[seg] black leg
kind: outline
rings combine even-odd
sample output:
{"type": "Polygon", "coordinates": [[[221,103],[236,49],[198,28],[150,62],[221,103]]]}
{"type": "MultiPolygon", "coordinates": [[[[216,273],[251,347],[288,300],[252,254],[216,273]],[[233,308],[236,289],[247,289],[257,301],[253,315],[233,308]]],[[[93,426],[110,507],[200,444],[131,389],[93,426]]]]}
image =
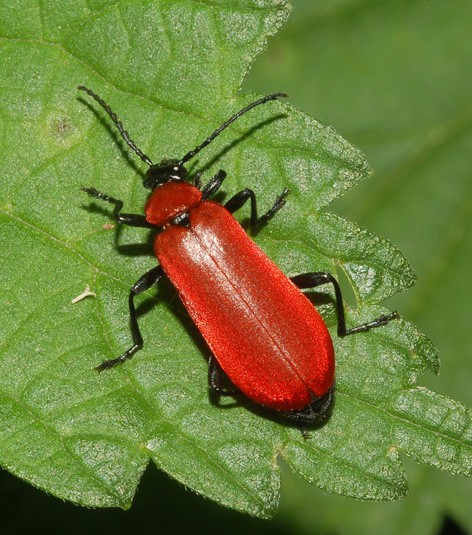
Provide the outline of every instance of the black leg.
{"type": "MultiPolygon", "coordinates": [[[[328,415],[332,405],[332,400],[335,388],[335,384],[333,383],[329,391],[325,395],[318,398],[311,402],[308,406],[301,410],[297,411],[281,411],[280,413],[282,417],[290,421],[296,425],[312,425],[324,421],[328,415]]],[[[305,438],[309,436],[304,428],[302,428],[302,433],[305,438]]]]}
{"type": "Polygon", "coordinates": [[[220,396],[232,396],[241,392],[237,389],[231,391],[222,389],[222,385],[223,381],[227,378],[227,376],[219,364],[215,357],[212,354],[209,359],[208,366],[209,364],[208,373],[208,381],[209,389],[211,392],[220,396]]]}
{"type": "Polygon", "coordinates": [[[194,177],[193,184],[197,189],[201,189],[202,184],[201,179],[202,171],[198,171],[195,175],[194,177]]]}
{"type": "Polygon", "coordinates": [[[279,210],[285,205],[285,197],[291,192],[286,187],[281,195],[276,200],[272,208],[259,218],[257,214],[257,206],[256,197],[254,191],[248,188],[245,188],[227,201],[225,207],[232,213],[242,207],[250,197],[251,205],[250,226],[255,227],[266,222],[279,210]]]}
{"type": "Polygon", "coordinates": [[[138,214],[124,214],[120,213],[123,206],[123,201],[119,200],[100,192],[94,188],[90,188],[82,187],[81,190],[85,191],[90,196],[109,203],[114,206],[113,214],[117,222],[128,225],[128,226],[150,228],[157,228],[147,221],[144,215],[138,214]]]}
{"type": "Polygon", "coordinates": [[[134,297],[145,291],[155,284],[164,274],[163,270],[161,266],[157,266],[143,275],[131,288],[129,299],[130,323],[131,330],[133,341],[133,345],[125,352],[117,358],[105,361],[95,368],[99,372],[113,367],[132,357],[136,351],[142,348],[143,344],[143,339],[138,324],[134,302],[134,297]]]}
{"type": "Polygon", "coordinates": [[[227,175],[226,171],[220,170],[216,175],[212,177],[202,190],[202,199],[207,200],[211,198],[217,191],[221,186],[227,175]]]}
{"type": "Polygon", "coordinates": [[[379,317],[372,321],[356,327],[346,329],[343,301],[341,291],[338,282],[330,273],[320,272],[312,272],[295,276],[291,278],[292,282],[301,289],[311,288],[330,283],[334,285],[336,299],[338,328],[338,336],[342,337],[359,332],[370,330],[370,329],[385,325],[390,321],[399,317],[396,311],[388,315],[379,317]]]}

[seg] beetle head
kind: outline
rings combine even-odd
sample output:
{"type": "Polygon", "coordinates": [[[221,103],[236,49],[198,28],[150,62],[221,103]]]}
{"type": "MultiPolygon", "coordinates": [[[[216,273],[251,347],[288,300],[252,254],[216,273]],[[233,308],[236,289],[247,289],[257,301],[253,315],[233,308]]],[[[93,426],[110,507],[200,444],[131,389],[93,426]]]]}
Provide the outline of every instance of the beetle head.
{"type": "Polygon", "coordinates": [[[187,169],[177,160],[168,160],[164,159],[160,163],[151,165],[146,173],[143,183],[144,187],[153,190],[165,183],[172,182],[179,182],[186,181],[187,177],[187,169]]]}
{"type": "MultiPolygon", "coordinates": [[[[199,145],[187,153],[179,160],[163,160],[158,164],[154,164],[148,156],[139,149],[124,128],[121,122],[104,100],[91,90],[84,86],[80,85],[78,89],[84,91],[98,102],[106,112],[117,128],[123,138],[127,144],[149,167],[144,179],[143,184],[146,188],[153,190],[166,183],[173,182],[184,182],[187,178],[187,171],[184,165],[205,147],[211,143],[225,129],[236,120],[248,111],[255,107],[280,97],[287,97],[288,95],[284,93],[276,93],[262,98],[250,104],[235,114],[226,121],[199,145]]],[[[197,173],[194,182],[194,187],[200,188],[200,173],[197,173]]]]}

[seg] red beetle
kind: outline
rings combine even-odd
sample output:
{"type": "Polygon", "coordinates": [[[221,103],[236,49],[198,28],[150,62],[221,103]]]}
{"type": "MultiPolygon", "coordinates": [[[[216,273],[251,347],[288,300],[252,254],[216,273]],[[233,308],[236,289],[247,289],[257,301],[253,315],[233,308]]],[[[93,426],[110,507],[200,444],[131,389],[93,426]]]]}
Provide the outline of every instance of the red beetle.
{"type": "Polygon", "coordinates": [[[239,391],[255,402],[304,425],[317,422],[329,412],[334,386],[334,350],[329,332],[322,318],[300,289],[331,283],[335,288],[339,337],[383,325],[397,316],[396,312],[351,329],[346,329],[341,291],[335,278],[329,273],[313,272],[287,278],[250,238],[232,215],[250,198],[251,204],[250,226],[254,227],[269,220],[284,204],[289,190],[285,189],[268,212],[258,218],[255,193],[246,187],[223,205],[210,200],[227,175],[221,170],[202,188],[200,178],[201,172],[196,173],[193,184],[186,182],[187,174],[184,164],[215,138],[230,124],[253,107],[286,95],[282,93],[273,94],[252,103],[225,122],[200,145],[179,160],[164,160],[156,165],[138,149],[112,111],[100,97],[84,86],[79,86],[99,103],[109,115],[127,143],[149,167],[143,185],[153,191],[145,206],[145,215],[120,213],[124,203],[92,188],[81,188],[89,195],[114,205],[114,216],[119,223],[159,230],[153,248],[160,264],[142,276],[131,288],[129,303],[133,345],[119,357],[102,363],[97,368],[98,372],[113,367],[129,358],[144,345],[137,320],[133,297],[148,289],[162,277],[167,276],[177,290],[182,301],[210,348],[212,355],[209,360],[209,389],[220,395],[234,395],[221,387],[222,381],[226,375],[239,391]]]}

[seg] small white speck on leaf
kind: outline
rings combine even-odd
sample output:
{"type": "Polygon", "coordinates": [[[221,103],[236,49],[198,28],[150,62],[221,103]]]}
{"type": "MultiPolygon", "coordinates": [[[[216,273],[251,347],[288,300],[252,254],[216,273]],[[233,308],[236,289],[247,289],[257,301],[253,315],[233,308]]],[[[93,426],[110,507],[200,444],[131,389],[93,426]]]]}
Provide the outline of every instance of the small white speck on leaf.
{"type": "Polygon", "coordinates": [[[89,285],[86,285],[84,292],[79,295],[73,299],[71,301],[72,304],[75,304],[80,301],[87,297],[91,296],[96,297],[96,293],[90,291],[90,289],[89,285]]]}

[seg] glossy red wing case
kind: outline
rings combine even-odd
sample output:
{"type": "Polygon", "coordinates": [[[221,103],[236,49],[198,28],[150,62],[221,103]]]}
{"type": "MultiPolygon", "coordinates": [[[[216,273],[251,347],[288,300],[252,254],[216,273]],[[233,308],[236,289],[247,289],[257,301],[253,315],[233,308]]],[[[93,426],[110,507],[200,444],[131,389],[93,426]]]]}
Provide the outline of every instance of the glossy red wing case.
{"type": "Polygon", "coordinates": [[[155,238],[155,253],[164,271],[177,290],[188,311],[225,373],[244,394],[257,403],[276,410],[289,411],[304,409],[315,397],[326,394],[334,380],[334,353],[330,335],[321,317],[312,304],[302,293],[253,242],[227,209],[214,201],[205,201],[190,212],[190,227],[171,226],[155,238]]]}

